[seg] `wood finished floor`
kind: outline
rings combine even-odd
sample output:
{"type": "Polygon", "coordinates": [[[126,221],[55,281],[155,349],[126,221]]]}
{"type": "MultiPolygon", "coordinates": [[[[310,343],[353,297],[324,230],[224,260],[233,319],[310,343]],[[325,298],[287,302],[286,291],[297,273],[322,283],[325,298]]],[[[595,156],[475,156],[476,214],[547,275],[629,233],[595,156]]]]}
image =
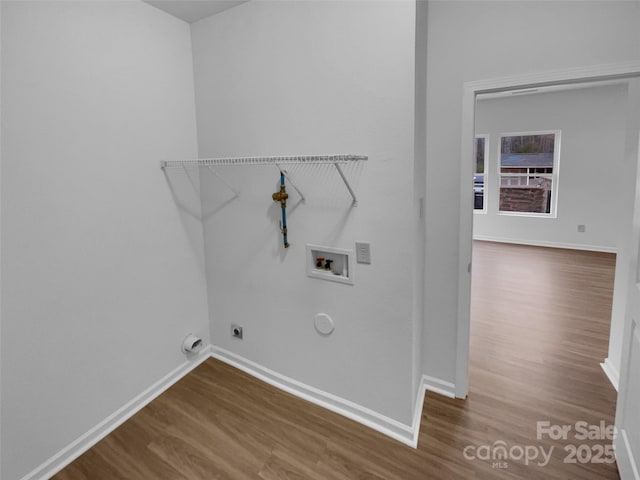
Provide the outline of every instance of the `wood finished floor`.
{"type": "Polygon", "coordinates": [[[528,479],[619,479],[615,464],[564,464],[566,444],[608,445],[608,441],[576,442],[571,433],[568,441],[537,440],[536,421],[549,420],[552,424],[572,425],[579,421],[613,424],[616,394],[598,364],[607,356],[607,349],[615,256],[607,254],[477,242],[474,247],[473,304],[469,399],[454,400],[430,393],[426,395],[417,451],[356,423],[280,391],[218,361],[208,360],[53,478],[57,480],[126,480],[296,479],[325,480],[528,479]],[[462,453],[466,446],[492,445],[501,440],[509,446],[555,447],[548,466],[525,465],[523,460],[507,460],[508,468],[495,468],[491,460],[466,460],[462,453]]]}

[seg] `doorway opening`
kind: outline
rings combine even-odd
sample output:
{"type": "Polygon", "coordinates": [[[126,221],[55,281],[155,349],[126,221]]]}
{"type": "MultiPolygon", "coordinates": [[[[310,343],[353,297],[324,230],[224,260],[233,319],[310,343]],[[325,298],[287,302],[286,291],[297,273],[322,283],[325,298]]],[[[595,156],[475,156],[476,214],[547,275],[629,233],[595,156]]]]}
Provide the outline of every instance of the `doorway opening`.
{"type": "MultiPolygon", "coordinates": [[[[625,131],[628,90],[627,80],[618,80],[529,90],[520,96],[510,93],[478,95],[476,100],[475,123],[473,256],[471,315],[471,373],[480,376],[485,370],[502,371],[503,390],[518,385],[518,370],[503,369],[505,365],[519,364],[531,380],[537,375],[553,382],[571,381],[578,373],[558,368],[554,360],[561,356],[565,365],[587,367],[593,384],[600,382],[607,387],[600,365],[608,351],[616,252],[626,216],[617,214],[630,208],[619,193],[622,188],[633,192],[634,186],[625,167],[625,131]],[[488,345],[496,352],[490,362],[485,362],[488,345]],[[482,197],[482,207],[478,208],[479,193],[482,197]]],[[[615,398],[600,406],[600,410],[615,406],[615,398]]],[[[545,393],[544,380],[539,383],[539,397],[545,393]]],[[[571,403],[570,392],[566,391],[565,403],[571,403]]]]}
{"type": "MultiPolygon", "coordinates": [[[[471,270],[473,227],[473,191],[470,184],[475,172],[472,163],[468,159],[473,158],[475,132],[476,102],[478,95],[510,95],[536,92],[542,88],[565,90],[568,85],[577,86],[594,86],[594,82],[630,80],[640,76],[640,64],[622,64],[598,66],[576,69],[510,77],[473,82],[464,84],[462,127],[461,186],[461,197],[459,251],[458,325],[457,334],[455,396],[462,399],[468,395],[469,347],[471,295],[471,270]]],[[[617,296],[626,298],[626,292],[619,291],[617,280],[614,295],[614,310],[617,296]]],[[[630,127],[626,126],[627,137],[638,132],[630,132],[630,127]]],[[[489,206],[491,202],[490,193],[484,200],[489,206]]],[[[558,188],[562,190],[562,179],[558,188]]]]}
{"type": "MultiPolygon", "coordinates": [[[[622,190],[633,196],[636,176],[625,167],[626,107],[628,81],[581,84],[525,97],[495,96],[487,100],[478,95],[474,107],[474,148],[484,147],[483,156],[474,155],[473,173],[473,262],[470,305],[471,309],[469,380],[473,398],[494,401],[503,417],[519,423],[519,435],[496,424],[496,431],[507,444],[539,440],[539,424],[552,417],[551,424],[574,425],[581,423],[612,426],[615,422],[617,394],[600,368],[600,362],[607,358],[611,325],[616,258],[620,238],[633,214],[633,204],[622,190]],[[482,207],[477,209],[478,175],[482,172],[482,207]],[[565,114],[564,123],[547,125],[535,122],[546,116],[555,122],[565,114]],[[551,130],[554,134],[552,147],[539,146],[551,130]],[[516,151],[505,149],[505,139],[517,138],[516,151]],[[514,198],[529,199],[510,210],[506,204],[514,198]],[[536,193],[545,190],[546,208],[536,202],[536,193]],[[520,120],[505,116],[508,109],[520,120]],[[588,103],[593,110],[589,115],[584,110],[588,103]],[[587,96],[595,102],[583,101],[587,96]],[[554,107],[565,111],[553,112],[554,107]]],[[[598,446],[610,449],[608,461],[599,466],[588,465],[602,474],[616,473],[611,439],[598,446]]],[[[564,452],[574,438],[569,436],[551,443],[564,452]]]]}

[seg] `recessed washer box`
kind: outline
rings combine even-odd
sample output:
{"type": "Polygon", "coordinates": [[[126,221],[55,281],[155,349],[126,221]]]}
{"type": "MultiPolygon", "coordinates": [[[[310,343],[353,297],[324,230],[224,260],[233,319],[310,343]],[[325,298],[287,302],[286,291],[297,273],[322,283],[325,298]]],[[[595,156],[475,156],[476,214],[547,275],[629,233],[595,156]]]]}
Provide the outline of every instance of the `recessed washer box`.
{"type": "Polygon", "coordinates": [[[307,274],[309,277],[347,284],[354,284],[353,277],[353,266],[354,252],[351,250],[308,244],[306,245],[307,253],[307,274]]]}

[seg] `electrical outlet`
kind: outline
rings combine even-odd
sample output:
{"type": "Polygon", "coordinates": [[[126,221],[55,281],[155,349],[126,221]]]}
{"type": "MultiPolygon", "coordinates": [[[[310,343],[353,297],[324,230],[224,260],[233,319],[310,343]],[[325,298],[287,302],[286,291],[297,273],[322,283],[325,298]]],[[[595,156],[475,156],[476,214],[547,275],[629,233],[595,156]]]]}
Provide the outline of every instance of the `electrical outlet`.
{"type": "Polygon", "coordinates": [[[587,232],[586,231],[586,225],[582,224],[579,224],[577,227],[577,231],[581,233],[587,232]]]}
{"type": "Polygon", "coordinates": [[[231,333],[232,337],[240,339],[244,338],[243,337],[243,327],[236,325],[232,325],[231,328],[231,333]]]}
{"type": "Polygon", "coordinates": [[[364,264],[371,264],[370,243],[366,242],[356,242],[356,259],[357,263],[364,264]]]}

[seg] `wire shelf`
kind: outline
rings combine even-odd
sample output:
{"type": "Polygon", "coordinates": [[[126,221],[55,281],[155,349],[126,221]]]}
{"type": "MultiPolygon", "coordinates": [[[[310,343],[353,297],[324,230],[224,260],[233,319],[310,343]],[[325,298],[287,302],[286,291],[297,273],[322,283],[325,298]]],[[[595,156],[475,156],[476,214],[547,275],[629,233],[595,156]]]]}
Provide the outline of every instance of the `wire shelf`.
{"type": "Polygon", "coordinates": [[[344,155],[314,155],[292,156],[245,157],[213,158],[182,160],[161,161],[161,168],[207,167],[226,166],[261,165],[311,164],[335,164],[369,160],[367,156],[361,155],[348,154],[344,155]]]}
{"type": "MultiPolygon", "coordinates": [[[[341,178],[353,200],[353,205],[357,204],[356,194],[340,166],[351,162],[364,161],[369,159],[366,155],[344,154],[342,155],[321,155],[287,156],[246,157],[213,158],[185,160],[161,161],[161,166],[163,170],[175,168],[180,168],[186,171],[188,167],[202,167],[206,168],[215,175],[238,197],[239,190],[226,181],[222,175],[216,171],[213,167],[226,166],[274,165],[282,171],[293,187],[300,195],[304,201],[305,197],[293,182],[287,173],[281,169],[281,165],[306,164],[312,165],[325,164],[333,165],[341,178]]],[[[193,188],[198,192],[195,183],[193,188]]]]}

